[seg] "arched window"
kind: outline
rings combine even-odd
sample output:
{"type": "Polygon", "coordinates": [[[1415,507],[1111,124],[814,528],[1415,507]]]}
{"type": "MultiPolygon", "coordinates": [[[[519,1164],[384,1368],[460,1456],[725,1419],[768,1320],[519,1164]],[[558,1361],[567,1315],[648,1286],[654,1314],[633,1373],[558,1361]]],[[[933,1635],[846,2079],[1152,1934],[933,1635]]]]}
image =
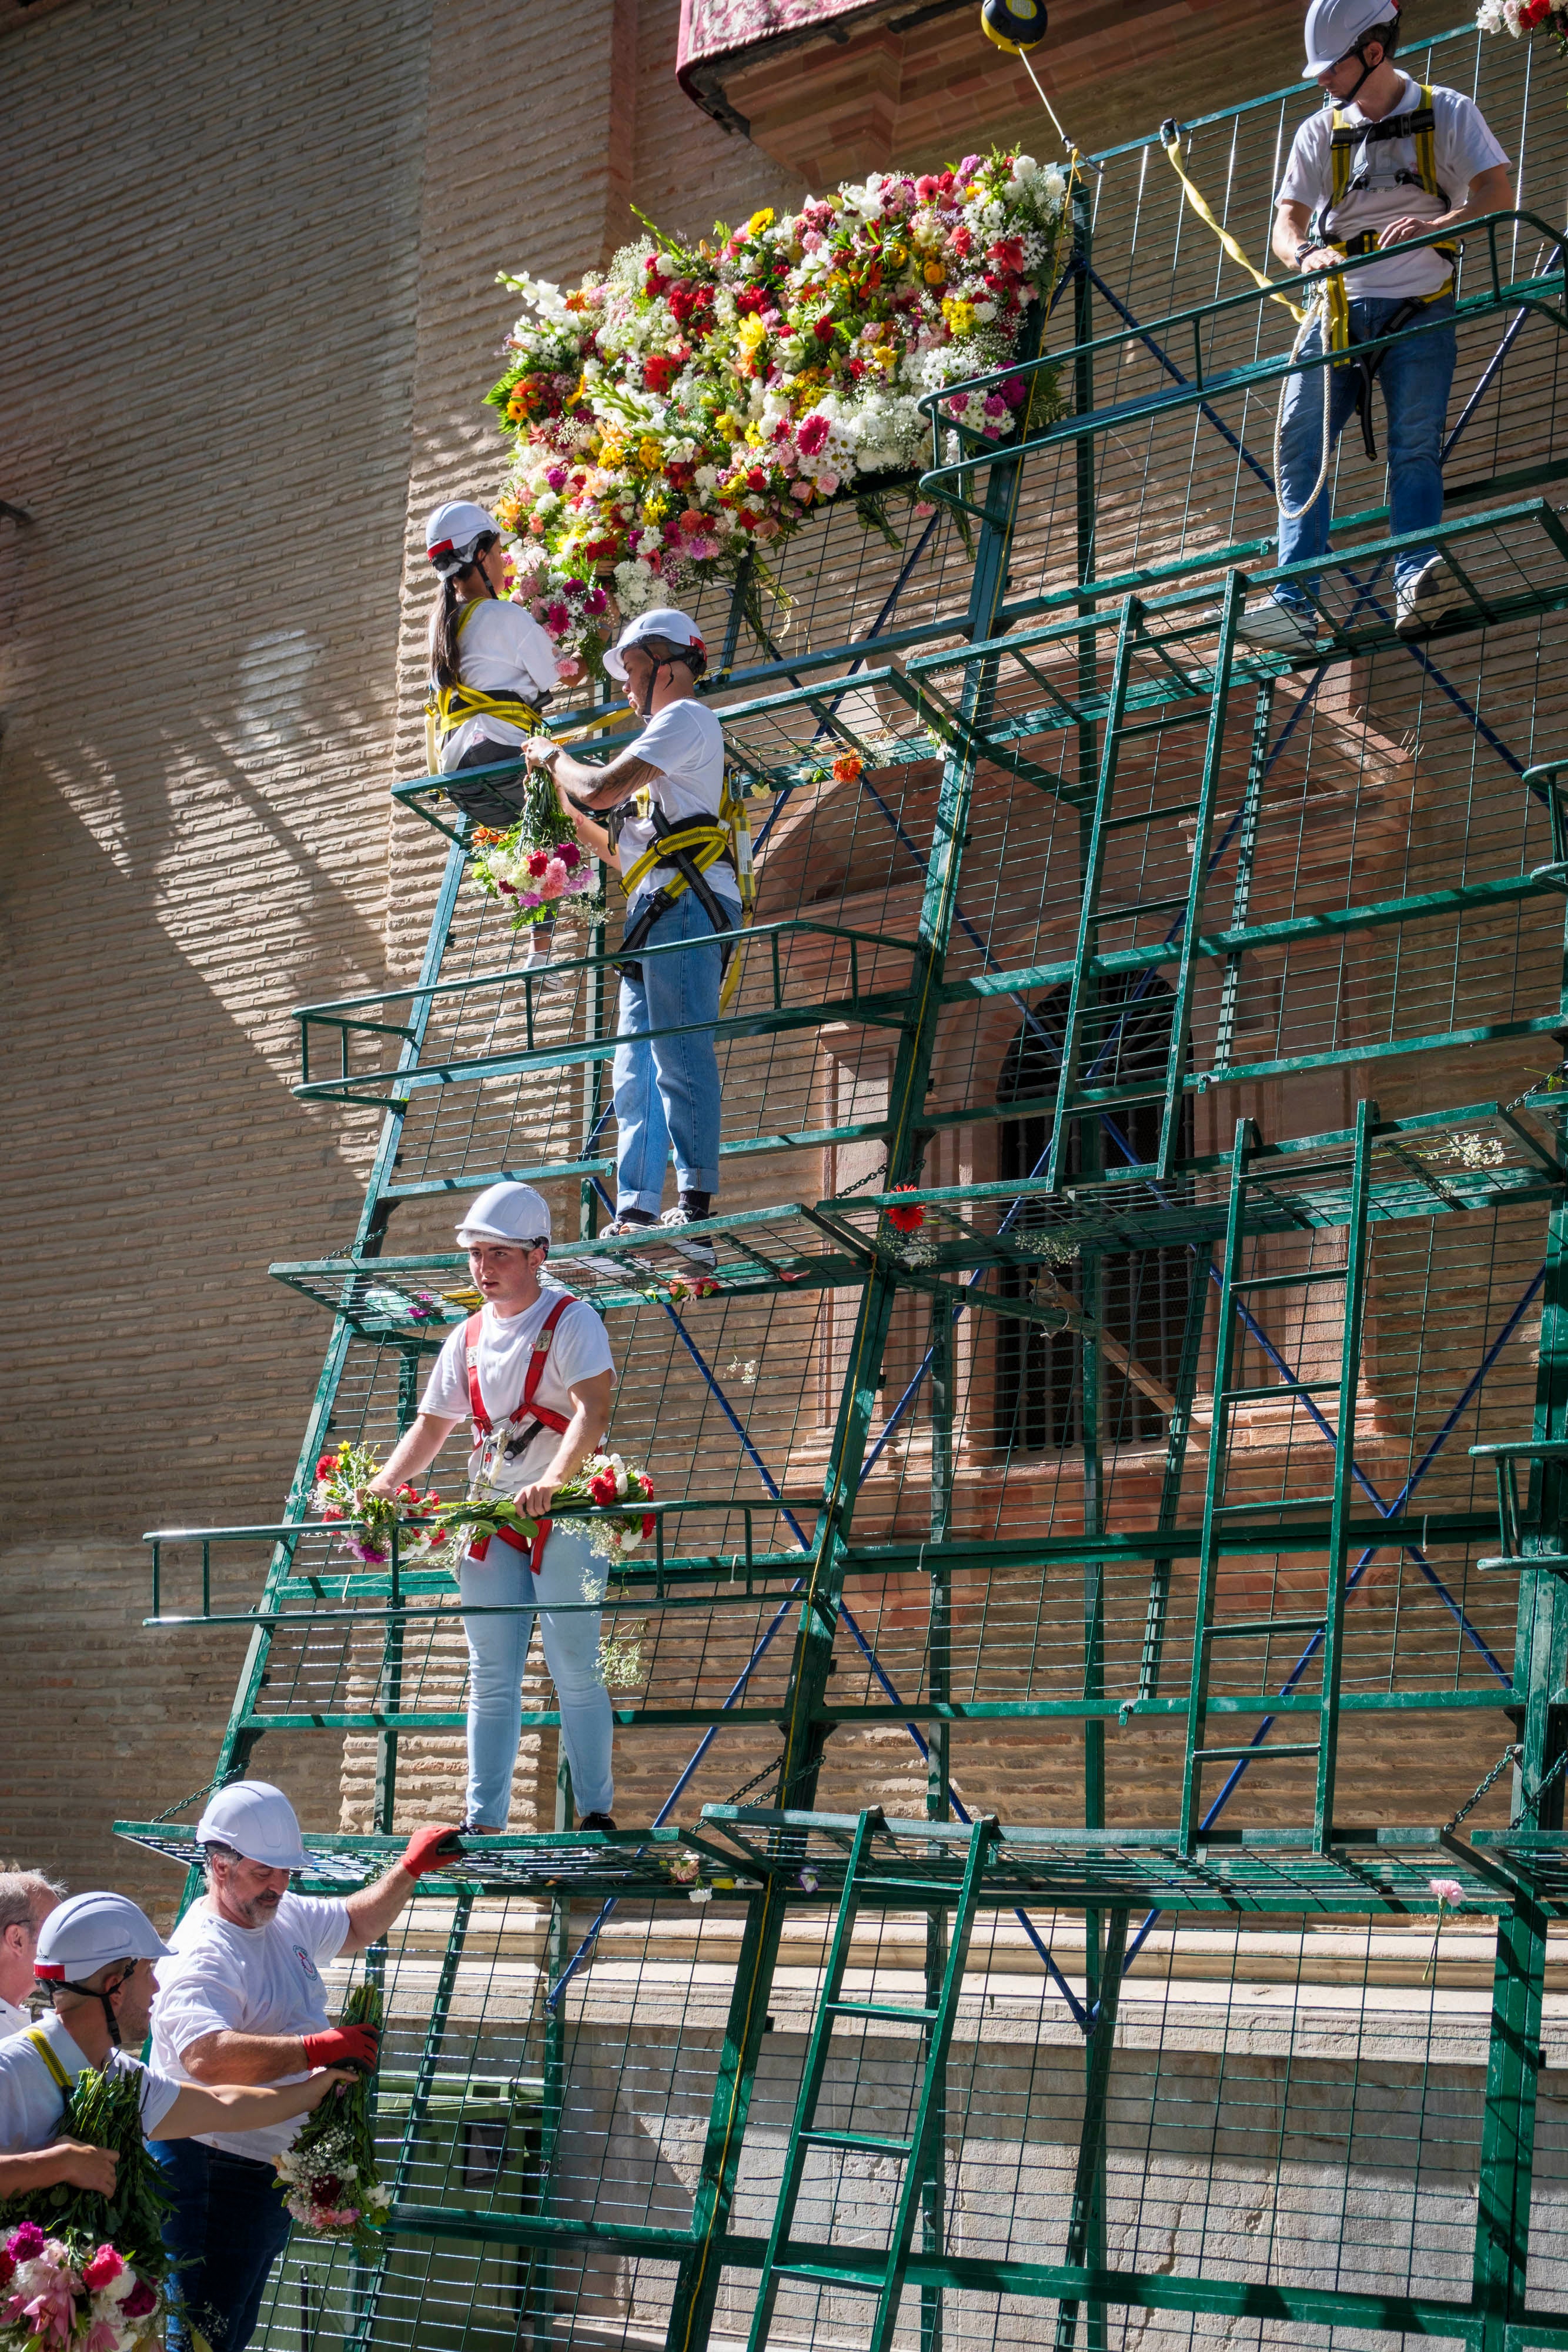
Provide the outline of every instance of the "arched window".
{"type": "MultiPolygon", "coordinates": [[[[1082,1440],[1082,1348],[1077,1337],[997,1317],[996,1444],[1009,1453],[1061,1451],[1082,1440]]],[[[1193,1260],[1187,1249],[1107,1253],[1101,1260],[1100,1304],[1103,1328],[1167,1390],[1176,1381],[1193,1260]]],[[[1096,1027],[1103,1032],[1117,1019],[1113,1008],[1125,1004],[1112,1053],[1098,1076],[1104,1084],[1162,1083],[1169,1047],[1173,999],[1163,982],[1134,973],[1103,981],[1096,1027]]],[[[1070,992],[1064,986],[1052,992],[1019,1030],[1006,1055],[998,1089],[998,1104],[1052,1102],[1070,992]]],[[[1105,1363],[1103,1442],[1107,1445],[1156,1443],[1165,1435],[1167,1416],[1116,1364],[1105,1363]]],[[[1040,1170],[1049,1149],[1052,1119],[1049,1106],[1001,1120],[998,1133],[997,1177],[1026,1179],[1040,1170]]],[[[1152,1160],[1157,1150],[1162,1105],[1152,1102],[1118,1105],[1112,1115],[1139,1163],[1152,1160]]],[[[1084,1167],[1084,1119],[1073,1120],[1068,1135],[1064,1182],[1079,1181],[1084,1167]]],[[[999,1281],[1004,1294],[1028,1295],[1029,1273],[1004,1267],[999,1281]]],[[[1124,1164],[1119,1147],[1102,1132],[1103,1166],[1124,1164]]],[[[1184,1111],[1181,1151],[1191,1153],[1191,1101],[1184,1111]]],[[[1077,1292],[1078,1269],[1069,1265],[1057,1276],[1065,1288],[1077,1292]]]]}

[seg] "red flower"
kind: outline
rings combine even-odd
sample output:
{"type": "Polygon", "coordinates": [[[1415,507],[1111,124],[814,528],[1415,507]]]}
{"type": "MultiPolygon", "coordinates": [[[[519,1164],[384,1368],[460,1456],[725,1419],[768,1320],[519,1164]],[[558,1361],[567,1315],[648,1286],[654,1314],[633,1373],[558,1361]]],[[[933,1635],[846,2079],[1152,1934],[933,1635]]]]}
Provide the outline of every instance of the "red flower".
{"type": "Polygon", "coordinates": [[[850,784],[858,781],[862,772],[862,761],[858,753],[849,752],[841,755],[833,761],[831,772],[834,781],[843,784],[850,784]]]}
{"type": "Polygon", "coordinates": [[[763,491],[767,488],[768,477],[766,469],[760,467],[752,467],[747,471],[746,479],[748,488],[757,491],[763,491]]]}
{"type": "Polygon", "coordinates": [[[821,449],[829,436],[831,427],[829,418],[818,411],[806,417],[799,427],[796,437],[799,448],[808,455],[813,455],[821,449]]]}
{"type": "Polygon", "coordinates": [[[768,289],[762,287],[746,287],[737,291],[735,297],[736,309],[739,314],[759,313],[769,307],[771,297],[768,289]]]}
{"type": "Polygon", "coordinates": [[[617,1498],[615,1480],[612,1472],[601,1472],[591,1481],[589,1490],[591,1499],[597,1505],[607,1507],[613,1505],[617,1498]]]}
{"type": "Polygon", "coordinates": [[[4,2247],[0,2245],[0,2288],[5,2287],[13,2276],[16,2266],[15,2260],[4,2247]]]}
{"type": "Polygon", "coordinates": [[[158,2301],[157,2290],[148,2278],[139,2275],[136,2285],[120,2305],[121,2315],[129,2320],[148,2315],[156,2308],[158,2301]]]}
{"type": "Polygon", "coordinates": [[[547,870],[549,860],[549,853],[541,849],[537,849],[530,854],[526,864],[530,877],[541,877],[547,870]]]}
{"type": "Polygon", "coordinates": [[[967,257],[972,250],[973,240],[971,233],[967,227],[962,226],[954,231],[949,240],[950,249],[960,258],[967,257]]]}
{"type": "Polygon", "coordinates": [[[338,1458],[335,1452],[325,1452],[319,1457],[317,1465],[317,1475],[319,1478],[329,1478],[335,1474],[338,1465],[338,1458]]]}
{"type": "MultiPolygon", "coordinates": [[[[917,1231],[925,1223],[925,1210],[919,1203],[901,1207],[890,1207],[886,1212],[889,1223],[901,1232],[908,1234],[917,1231]]],[[[917,1188],[912,1185],[904,1184],[891,1188],[897,1192],[911,1192],[917,1188]]]]}
{"type": "Polygon", "coordinates": [[[575,841],[568,841],[559,845],[556,854],[563,866],[570,872],[574,871],[582,863],[582,852],[575,841]]]}
{"type": "Polygon", "coordinates": [[[834,320],[831,314],[825,313],[815,321],[813,331],[819,341],[824,342],[831,341],[836,331],[834,320]]]}
{"type": "Polygon", "coordinates": [[[661,396],[667,393],[682,364],[681,360],[670,353],[653,353],[645,361],[643,366],[643,383],[645,388],[661,396]]]}
{"type": "Polygon", "coordinates": [[[642,1520],[642,1536],[644,1540],[648,1538],[653,1534],[655,1522],[653,1515],[644,1514],[642,1520]]]}

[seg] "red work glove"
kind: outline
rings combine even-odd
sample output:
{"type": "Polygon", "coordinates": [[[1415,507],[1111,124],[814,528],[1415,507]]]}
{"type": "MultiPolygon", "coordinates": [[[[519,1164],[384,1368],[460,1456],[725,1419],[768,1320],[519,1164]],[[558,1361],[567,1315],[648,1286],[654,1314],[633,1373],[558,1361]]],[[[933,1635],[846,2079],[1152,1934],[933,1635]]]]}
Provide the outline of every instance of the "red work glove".
{"type": "Polygon", "coordinates": [[[302,2037],[302,2045],[308,2067],[314,2068],[354,2063],[372,2072],[379,2063],[379,2035],[375,2029],[361,2024],[332,2029],[302,2037]]]}
{"type": "Polygon", "coordinates": [[[401,1867],[415,1879],[457,1858],[460,1853],[459,1832],[453,1828],[435,1825],[421,1828],[412,1838],[401,1861],[401,1867]]]}

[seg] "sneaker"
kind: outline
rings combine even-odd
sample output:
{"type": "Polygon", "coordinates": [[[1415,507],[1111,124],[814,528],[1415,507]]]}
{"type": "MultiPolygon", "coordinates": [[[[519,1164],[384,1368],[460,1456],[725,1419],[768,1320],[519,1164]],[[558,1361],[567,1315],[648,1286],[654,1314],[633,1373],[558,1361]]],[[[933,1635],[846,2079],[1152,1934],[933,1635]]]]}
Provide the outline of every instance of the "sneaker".
{"type": "Polygon", "coordinates": [[[578,1829],[586,1832],[614,1832],[617,1824],[610,1814],[601,1811],[594,1811],[584,1815],[577,1824],[578,1829]]]}
{"type": "Polygon", "coordinates": [[[1401,586],[1397,592],[1396,630],[1401,639],[1410,639],[1426,634],[1442,618],[1468,603],[1465,593],[1440,557],[1432,558],[1408,586],[1401,586]]]}
{"type": "Polygon", "coordinates": [[[688,1210],[678,1205],[664,1212],[655,1231],[666,1237],[668,1246],[695,1265],[712,1270],[716,1266],[716,1255],[712,1242],[701,1235],[685,1239],[676,1237],[683,1230],[695,1223],[688,1210]]]}
{"type": "Polygon", "coordinates": [[[522,973],[534,981],[536,991],[552,994],[565,992],[570,986],[570,979],[555,970],[550,953],[538,953],[531,941],[529,950],[521,968],[522,973]]]}
{"type": "Polygon", "coordinates": [[[1310,609],[1270,598],[1243,613],[1236,626],[1237,642],[1263,650],[1301,653],[1317,651],[1317,625],[1310,609]]]}
{"type": "MultiPolygon", "coordinates": [[[[618,1216],[600,1231],[597,1240],[621,1243],[646,1241],[657,1235],[657,1223],[618,1216]]],[[[632,1259],[632,1264],[646,1267],[647,1260],[632,1259]]]]}

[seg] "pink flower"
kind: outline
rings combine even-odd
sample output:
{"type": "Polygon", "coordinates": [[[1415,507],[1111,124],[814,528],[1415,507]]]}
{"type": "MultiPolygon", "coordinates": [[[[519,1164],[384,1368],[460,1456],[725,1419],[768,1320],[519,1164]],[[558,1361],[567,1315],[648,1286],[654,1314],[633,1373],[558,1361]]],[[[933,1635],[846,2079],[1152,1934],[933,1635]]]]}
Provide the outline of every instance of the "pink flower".
{"type": "Polygon", "coordinates": [[[913,513],[916,519],[928,520],[936,513],[936,507],[933,502],[926,500],[919,500],[914,505],[913,513]]]}
{"type": "Polygon", "coordinates": [[[545,478],[549,488],[552,492],[559,493],[563,490],[569,478],[568,469],[563,466],[558,466],[549,468],[545,478]]]}
{"type": "Polygon", "coordinates": [[[551,857],[541,879],[541,890],[546,898],[555,898],[562,896],[568,887],[569,875],[568,870],[558,858],[551,857]]]}
{"type": "Polygon", "coordinates": [[[998,391],[993,391],[985,397],[984,404],[985,414],[995,418],[1005,414],[1009,404],[1003,394],[998,391]]]}
{"type": "Polygon", "coordinates": [[[805,479],[800,479],[793,482],[790,487],[790,493],[797,500],[806,501],[812,497],[812,484],[805,479]]]}
{"type": "Polygon", "coordinates": [[[831,497],[835,494],[840,486],[840,478],[835,473],[821,474],[817,477],[817,488],[820,494],[826,497],[831,497]]]}
{"type": "Polygon", "coordinates": [[[111,2323],[100,2318],[93,2324],[86,2338],[82,2352],[117,2352],[118,2339],[117,2333],[111,2323]]]}
{"type": "Polygon", "coordinates": [[[570,613],[565,604],[556,600],[547,606],[543,617],[544,625],[555,635],[564,632],[570,622],[570,613]]]}
{"type": "Polygon", "coordinates": [[[576,841],[569,841],[559,845],[556,853],[559,862],[570,872],[574,872],[582,861],[582,852],[576,841]]]}
{"type": "Polygon", "coordinates": [[[70,2273],[54,2269],[28,2301],[22,2305],[22,2314],[33,2320],[33,2333],[46,2343],[57,2342],[62,2345],[69,2341],[75,2315],[75,2300],[71,2290],[70,2273]]]}
{"type": "Polygon", "coordinates": [[[796,436],[798,446],[805,454],[813,455],[824,446],[831,429],[829,418],[819,412],[812,412],[801,421],[796,436]]]}
{"type": "Polygon", "coordinates": [[[47,2242],[44,2231],[35,2223],[28,2221],[17,2224],[6,2241],[5,2251],[16,2263],[30,2261],[41,2254],[47,2242]]]}
{"type": "Polygon", "coordinates": [[[318,2230],[351,2229],[361,2220],[361,2209],[350,2207],[332,2208],[311,2208],[310,2225],[318,2230]]]}
{"type": "Polygon", "coordinates": [[[123,2259],[112,2245],[102,2243],[81,2270],[82,2284],[90,2291],[96,2292],[107,2285],[120,2275],[126,2266],[123,2259]]]}
{"type": "Polygon", "coordinates": [[[687,551],[694,560],[699,562],[711,560],[719,553],[719,545],[716,539],[704,536],[694,538],[689,541],[687,551]]]}
{"type": "Polygon", "coordinates": [[[1466,1891],[1461,1882],[1449,1878],[1433,1878],[1428,1882],[1430,1892],[1438,1898],[1439,1902],[1452,1907],[1459,1907],[1466,1900],[1466,1891]]]}
{"type": "Polygon", "coordinates": [[[129,2319],[145,2316],[156,2309],[159,2299],[158,2292],[152,2281],[140,2275],[132,2291],[123,2301],[121,2308],[124,2316],[129,2319]]]}
{"type": "Polygon", "coordinates": [[[940,192],[940,182],[933,175],[923,175],[915,182],[915,194],[920,202],[929,202],[935,199],[940,192]]]}
{"type": "Polygon", "coordinates": [[[597,586],[591,590],[584,601],[584,611],[594,617],[605,611],[607,602],[604,591],[597,586]]]}

